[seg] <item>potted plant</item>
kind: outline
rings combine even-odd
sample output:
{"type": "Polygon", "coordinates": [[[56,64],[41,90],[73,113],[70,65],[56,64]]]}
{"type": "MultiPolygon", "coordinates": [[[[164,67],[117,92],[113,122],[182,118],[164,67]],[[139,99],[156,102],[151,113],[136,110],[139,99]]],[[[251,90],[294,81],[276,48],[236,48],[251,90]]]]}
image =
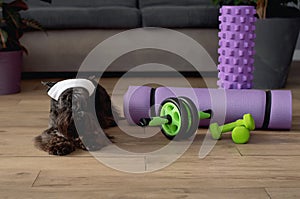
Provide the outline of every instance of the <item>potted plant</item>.
{"type": "Polygon", "coordinates": [[[254,69],[254,88],[270,89],[281,88],[285,86],[294,51],[299,33],[300,23],[300,17],[299,4],[299,0],[253,0],[249,1],[237,0],[213,0],[214,4],[225,5],[255,5],[258,19],[256,23],[256,30],[255,49],[256,53],[254,57],[255,58],[254,69]]]}
{"type": "Polygon", "coordinates": [[[257,13],[260,19],[256,22],[256,32],[257,36],[256,41],[256,48],[254,78],[254,88],[269,89],[283,88],[285,86],[296,45],[300,26],[300,10],[295,6],[299,6],[299,0],[259,0],[257,3],[257,13]]]}
{"type": "MultiPolygon", "coordinates": [[[[22,36],[25,30],[29,28],[43,30],[39,23],[32,19],[25,19],[21,17],[20,12],[28,9],[27,3],[22,0],[6,1],[0,0],[0,9],[2,16],[0,14],[0,95],[7,94],[16,93],[20,91],[21,70],[22,62],[22,56],[23,52],[27,53],[26,48],[20,43],[20,39],[22,36]]],[[[40,0],[47,2],[51,3],[51,0],[40,0]]]]}

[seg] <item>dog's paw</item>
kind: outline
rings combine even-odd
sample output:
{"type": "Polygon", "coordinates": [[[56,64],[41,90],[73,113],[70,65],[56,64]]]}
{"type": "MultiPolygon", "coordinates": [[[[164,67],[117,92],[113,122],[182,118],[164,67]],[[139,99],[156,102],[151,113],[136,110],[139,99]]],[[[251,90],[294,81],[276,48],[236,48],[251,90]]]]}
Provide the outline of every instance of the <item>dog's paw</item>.
{"type": "Polygon", "coordinates": [[[76,148],[82,149],[83,150],[87,150],[81,139],[82,138],[77,137],[79,138],[75,138],[73,142],[76,148]]]}
{"type": "Polygon", "coordinates": [[[57,136],[53,138],[49,143],[48,153],[51,155],[58,155],[60,156],[67,155],[75,151],[75,147],[74,144],[67,139],[63,137],[59,136],[57,136]]]}

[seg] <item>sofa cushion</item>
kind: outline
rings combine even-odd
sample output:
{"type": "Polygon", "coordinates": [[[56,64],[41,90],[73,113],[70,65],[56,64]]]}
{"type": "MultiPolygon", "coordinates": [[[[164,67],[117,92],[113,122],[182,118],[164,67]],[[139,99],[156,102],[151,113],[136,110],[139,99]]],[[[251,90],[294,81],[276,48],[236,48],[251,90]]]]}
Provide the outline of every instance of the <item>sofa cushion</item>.
{"type": "Polygon", "coordinates": [[[111,7],[107,6],[101,7],[50,7],[46,6],[46,7],[40,6],[42,7],[33,7],[26,11],[22,12],[22,16],[27,18],[31,18],[37,20],[44,28],[49,29],[89,28],[135,28],[141,26],[141,21],[140,12],[137,8],[121,7],[111,7]]]}
{"type": "Polygon", "coordinates": [[[137,0],[52,0],[52,3],[50,4],[43,2],[39,0],[27,0],[27,2],[30,7],[33,6],[39,6],[61,7],[59,6],[67,7],[71,7],[69,6],[76,7],[85,7],[112,6],[117,6],[128,7],[137,8],[137,0]]]}
{"type": "Polygon", "coordinates": [[[142,15],[142,20],[143,26],[150,27],[156,27],[177,28],[218,28],[218,18],[219,12],[217,7],[213,6],[154,6],[152,7],[146,7],[141,9],[142,15]]]}
{"type": "Polygon", "coordinates": [[[191,6],[208,5],[213,5],[212,2],[212,0],[138,0],[139,2],[139,7],[142,8],[156,6],[191,6]]]}

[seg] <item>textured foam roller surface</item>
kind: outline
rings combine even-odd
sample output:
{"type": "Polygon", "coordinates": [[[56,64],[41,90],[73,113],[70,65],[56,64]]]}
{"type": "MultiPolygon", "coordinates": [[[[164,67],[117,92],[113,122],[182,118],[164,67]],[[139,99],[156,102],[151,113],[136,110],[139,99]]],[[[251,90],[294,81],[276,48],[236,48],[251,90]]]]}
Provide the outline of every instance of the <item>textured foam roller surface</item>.
{"type": "MultiPolygon", "coordinates": [[[[256,123],[256,127],[261,129],[264,125],[266,128],[279,129],[291,129],[292,113],[292,97],[290,91],[282,90],[271,91],[271,98],[267,99],[266,92],[262,90],[246,89],[248,90],[228,89],[217,89],[195,88],[158,87],[155,92],[151,92],[151,88],[144,86],[141,87],[131,86],[128,90],[124,97],[124,114],[130,124],[138,123],[141,118],[153,116],[151,113],[150,107],[155,110],[155,114],[157,115],[161,103],[167,98],[184,96],[190,98],[195,104],[198,110],[200,111],[211,109],[214,115],[213,118],[220,118],[221,120],[216,122],[223,123],[231,122],[242,118],[244,114],[251,113],[256,123]],[[265,122],[269,123],[266,126],[265,122]]],[[[210,119],[200,120],[199,127],[206,127],[210,124],[210,119]]]]}
{"type": "Polygon", "coordinates": [[[256,18],[253,16],[256,12],[253,6],[223,6],[220,8],[220,12],[219,21],[221,22],[219,26],[220,32],[218,33],[219,39],[219,47],[218,51],[219,57],[219,62],[218,69],[221,73],[218,77],[219,79],[217,83],[220,88],[231,89],[248,89],[252,88],[254,56],[255,53],[254,48],[255,45],[254,40],[256,36],[255,33],[255,24],[256,18]]]}

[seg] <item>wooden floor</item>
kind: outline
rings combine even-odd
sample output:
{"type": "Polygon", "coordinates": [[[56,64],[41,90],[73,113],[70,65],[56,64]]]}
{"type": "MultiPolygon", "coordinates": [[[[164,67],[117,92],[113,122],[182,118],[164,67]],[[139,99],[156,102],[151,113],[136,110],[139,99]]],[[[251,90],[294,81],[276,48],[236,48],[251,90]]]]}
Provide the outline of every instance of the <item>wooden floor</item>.
{"type": "MultiPolygon", "coordinates": [[[[40,79],[22,81],[22,93],[14,95],[0,96],[0,198],[75,198],[137,198],[169,198],[279,198],[300,198],[300,80],[299,63],[292,68],[286,89],[291,89],[293,93],[293,125],[291,131],[254,131],[250,141],[247,145],[234,145],[228,136],[219,141],[206,158],[200,160],[198,153],[206,132],[205,128],[199,131],[195,140],[189,149],[176,161],[169,166],[155,172],[135,174],[122,172],[103,165],[87,152],[77,151],[71,155],[63,157],[51,156],[34,148],[32,140],[34,136],[43,131],[47,126],[49,106],[49,100],[44,88],[40,84],[40,79]]],[[[137,152],[143,152],[158,148],[166,143],[166,139],[159,134],[149,141],[130,138],[122,139],[122,133],[117,127],[109,130],[110,134],[115,132],[117,145],[137,152]]],[[[134,156],[127,156],[126,158],[114,159],[115,163],[124,166],[133,167],[143,165],[146,171],[157,164],[156,160],[138,158],[134,156]]],[[[121,108],[122,104],[122,94],[126,89],[127,85],[121,84],[122,89],[117,90],[113,98],[114,103],[121,108]]],[[[112,94],[113,86],[118,80],[113,78],[102,79],[102,83],[112,94]]],[[[171,78],[161,80],[176,86],[181,86],[179,81],[171,78]]],[[[193,86],[201,86],[201,81],[197,78],[188,78],[193,86]]],[[[142,133],[141,129],[131,129],[135,134],[142,133]]],[[[131,78],[130,83],[137,81],[137,79],[131,78]]],[[[209,79],[210,83],[214,83],[216,79],[209,79]]]]}

